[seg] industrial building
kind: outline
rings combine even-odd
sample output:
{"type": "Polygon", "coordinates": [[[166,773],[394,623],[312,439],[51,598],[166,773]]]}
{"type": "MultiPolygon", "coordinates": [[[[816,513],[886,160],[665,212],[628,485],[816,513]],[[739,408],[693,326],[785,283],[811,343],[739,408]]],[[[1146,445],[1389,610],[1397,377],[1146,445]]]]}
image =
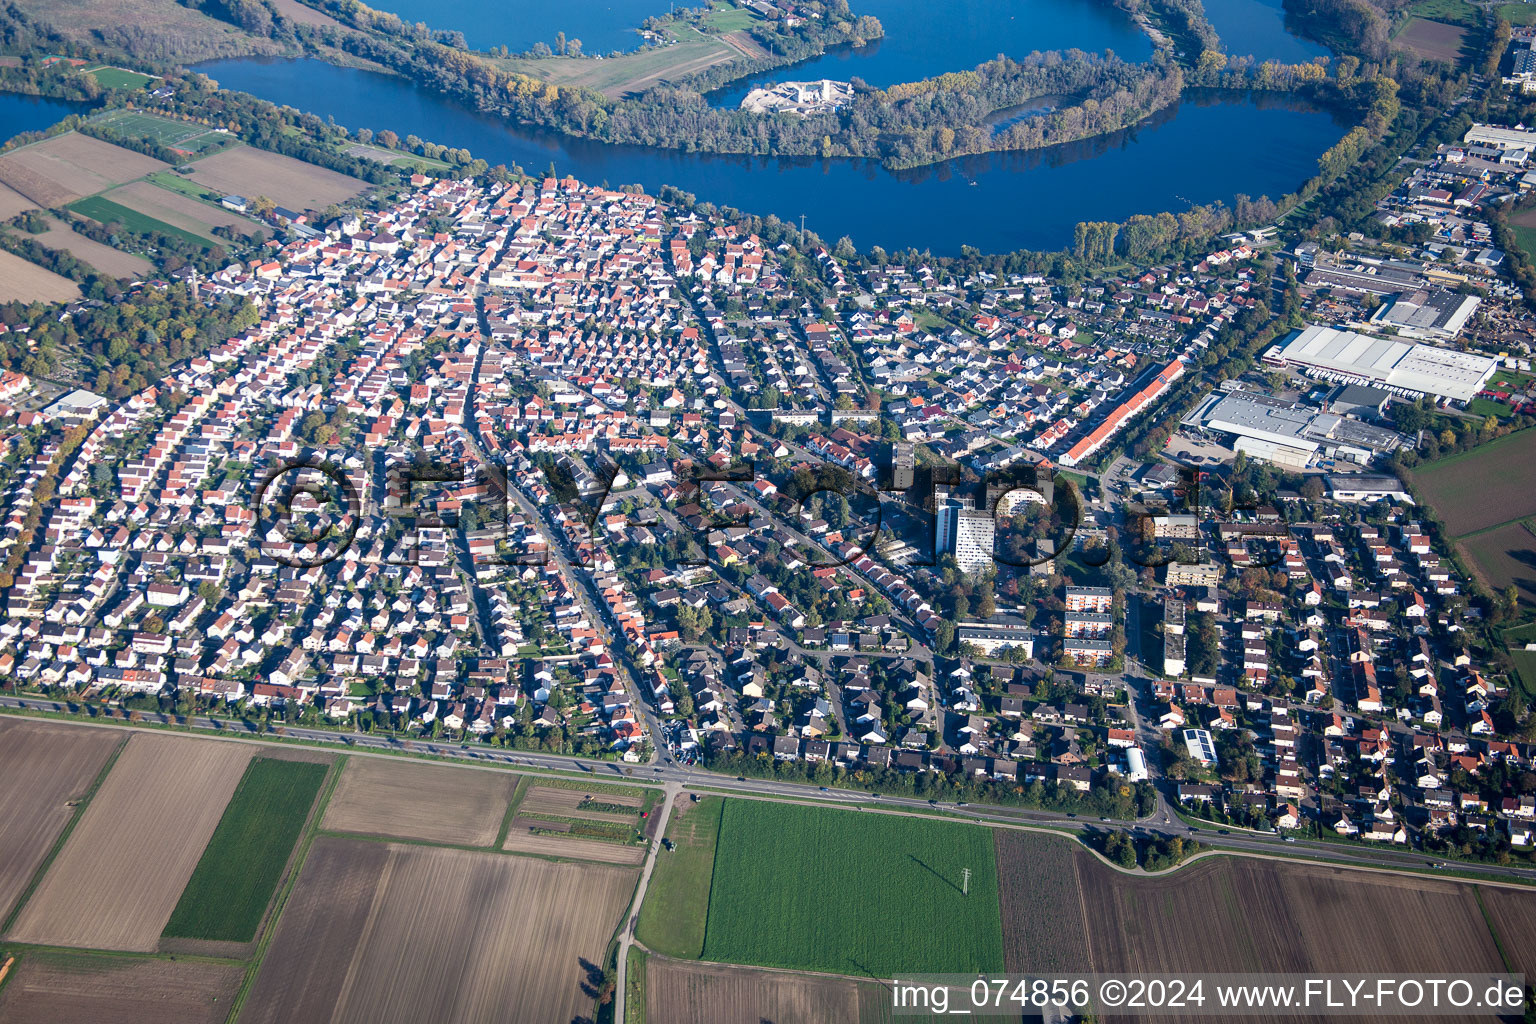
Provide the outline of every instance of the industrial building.
{"type": "Polygon", "coordinates": [[[1183,420],[1184,424],[1235,438],[1233,449],[1253,458],[1294,470],[1303,470],[1320,458],[1340,459],[1364,465],[1408,445],[1409,440],[1401,434],[1336,413],[1294,404],[1263,394],[1238,391],[1210,395],[1183,420]]]}
{"type": "Polygon", "coordinates": [[[1371,317],[1371,321],[1384,327],[1394,328],[1399,336],[1427,340],[1452,340],[1457,336],[1476,310],[1482,299],[1473,295],[1464,295],[1443,289],[1433,288],[1403,293],[1378,307],[1371,317]]]}
{"type": "Polygon", "coordinates": [[[1317,325],[1293,333],[1287,340],[1264,355],[1266,364],[1299,367],[1325,379],[1378,386],[1404,396],[1428,395],[1463,403],[1473,399],[1496,370],[1498,361],[1496,357],[1392,339],[1383,339],[1317,325]]]}
{"type": "Polygon", "coordinates": [[[1316,264],[1306,275],[1303,283],[1310,288],[1327,288],[1381,296],[1416,290],[1427,285],[1427,278],[1417,269],[1407,265],[1375,264],[1358,267],[1345,267],[1330,264],[1316,264]]]}
{"type": "Polygon", "coordinates": [[[1387,499],[1413,504],[1413,498],[1395,476],[1383,474],[1353,474],[1349,475],[1331,475],[1326,478],[1328,495],[1332,500],[1365,503],[1371,503],[1387,499]]]}
{"type": "Polygon", "coordinates": [[[1474,124],[1465,134],[1463,140],[1467,145],[1481,145],[1508,151],[1523,151],[1528,152],[1536,148],[1536,130],[1521,128],[1511,128],[1485,124],[1474,124]]]}

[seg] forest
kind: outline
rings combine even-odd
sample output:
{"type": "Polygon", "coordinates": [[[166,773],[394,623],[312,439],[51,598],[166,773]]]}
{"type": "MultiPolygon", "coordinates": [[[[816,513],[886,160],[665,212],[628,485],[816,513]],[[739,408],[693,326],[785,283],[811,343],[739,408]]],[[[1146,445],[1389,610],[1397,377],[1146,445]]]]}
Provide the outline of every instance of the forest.
{"type": "Polygon", "coordinates": [[[44,377],[58,372],[63,359],[82,362],[79,375],[90,388],[117,400],[140,391],[169,372],[172,365],[199,356],[256,323],[258,310],[247,300],[223,299],[211,306],[196,299],[186,285],[178,284],[161,289],[145,286],[110,303],[90,305],[61,320],[52,304],[14,302],[0,305],[0,324],[12,329],[0,338],[0,366],[44,377]]]}

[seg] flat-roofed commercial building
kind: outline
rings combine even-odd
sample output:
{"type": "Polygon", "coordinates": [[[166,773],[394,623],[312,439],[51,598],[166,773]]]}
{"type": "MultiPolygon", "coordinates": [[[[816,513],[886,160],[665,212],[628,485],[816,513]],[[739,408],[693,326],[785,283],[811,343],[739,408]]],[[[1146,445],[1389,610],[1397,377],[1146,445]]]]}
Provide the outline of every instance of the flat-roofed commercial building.
{"type": "Polygon", "coordinates": [[[1536,149],[1536,130],[1520,128],[1511,128],[1485,124],[1475,124],[1465,133],[1463,141],[1469,144],[1479,144],[1507,150],[1529,150],[1536,149]]]}
{"type": "Polygon", "coordinates": [[[1377,338],[1323,326],[1312,326],[1296,332],[1274,351],[1266,355],[1266,360],[1304,368],[1328,379],[1375,385],[1400,393],[1423,394],[1464,403],[1474,398],[1499,366],[1496,357],[1392,339],[1377,338]]]}
{"type": "Polygon", "coordinates": [[[1393,300],[1378,307],[1371,317],[1371,322],[1395,329],[1401,337],[1434,340],[1451,340],[1458,335],[1477,308],[1481,300],[1478,296],[1460,294],[1442,289],[1421,289],[1398,295],[1393,300]]]}
{"type": "Polygon", "coordinates": [[[1409,439],[1396,432],[1338,414],[1291,403],[1263,394],[1245,392],[1213,393],[1183,420],[1184,424],[1235,437],[1234,449],[1254,458],[1295,470],[1305,469],[1318,455],[1365,464],[1380,455],[1387,455],[1409,444],[1409,439]]]}

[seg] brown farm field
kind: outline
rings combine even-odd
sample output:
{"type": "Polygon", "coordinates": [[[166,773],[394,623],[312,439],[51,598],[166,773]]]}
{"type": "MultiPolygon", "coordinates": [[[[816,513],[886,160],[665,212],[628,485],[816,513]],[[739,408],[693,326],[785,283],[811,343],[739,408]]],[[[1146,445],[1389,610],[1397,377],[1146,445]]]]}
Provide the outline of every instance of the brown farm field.
{"type": "Polygon", "coordinates": [[[125,278],[141,278],[153,275],[154,269],[153,264],[145,258],[121,251],[83,236],[58,219],[49,217],[50,230],[33,238],[48,248],[65,250],[97,270],[113,276],[125,278]]]}
{"type": "Polygon", "coordinates": [[[322,825],[325,830],[385,836],[470,846],[492,847],[520,777],[508,772],[476,771],[454,766],[373,758],[355,758],[346,765],[327,809],[322,825]]]}
{"type": "Polygon", "coordinates": [[[13,969],[13,975],[0,993],[0,1019],[12,1024],[72,1024],[83,1021],[104,1024],[222,1024],[244,976],[244,967],[231,964],[99,956],[36,951],[25,954],[13,969]]]}
{"type": "Polygon", "coordinates": [[[1536,893],[1496,887],[1478,887],[1478,894],[1489,919],[1499,938],[1503,951],[1509,959],[1508,970],[1536,976],[1536,893]]]}
{"type": "Polygon", "coordinates": [[[1411,482],[1421,498],[1432,506],[1452,537],[1459,537],[1536,514],[1536,429],[1517,432],[1467,452],[1425,464],[1413,470],[1411,482]]]}
{"type": "Polygon", "coordinates": [[[1466,32],[1461,27],[1414,16],[1396,37],[1396,43],[1407,47],[1424,59],[1444,61],[1455,66],[1462,61],[1466,32]]]}
{"type": "Polygon", "coordinates": [[[9,220],[23,211],[36,208],[37,204],[28,199],[20,193],[6,185],[0,183],[0,220],[9,220]]]}
{"type": "Polygon", "coordinates": [[[1435,511],[1482,581],[1490,588],[1501,591],[1510,584],[1516,585],[1525,601],[1536,602],[1536,536],[1521,522],[1536,516],[1536,430],[1526,429],[1460,454],[1423,465],[1413,472],[1411,481],[1418,497],[1435,511]]]}
{"type": "Polygon", "coordinates": [[[1522,601],[1536,607],[1536,537],[1525,522],[1513,522],[1461,539],[1458,543],[1470,558],[1483,582],[1498,594],[1512,583],[1518,589],[1522,601]]]}
{"type": "Polygon", "coordinates": [[[130,740],[11,929],[10,939],[41,944],[149,952],[156,948],[159,937],[255,749],[252,745],[140,732],[130,740]]]}
{"type": "Polygon", "coordinates": [[[519,1019],[562,1022],[593,1013],[593,998],[583,992],[589,965],[600,964],[638,877],[634,869],[555,863],[526,857],[322,836],[314,843],[240,1017],[240,1024],[286,1024],[291,1021],[329,1020],[342,1024],[392,1024],[430,1019],[469,1022],[506,1020],[507,1007],[519,1007],[519,1019]]]}
{"type": "Polygon", "coordinates": [[[279,205],[298,211],[309,209],[318,210],[353,197],[368,187],[367,183],[347,175],[279,154],[247,146],[237,146],[193,163],[192,181],[227,194],[236,194],[251,198],[263,194],[279,205]]]}
{"type": "Polygon", "coordinates": [[[255,223],[228,210],[158,186],[147,181],[135,181],[112,190],[103,197],[108,200],[180,229],[211,239],[211,229],[216,226],[230,227],[248,235],[259,228],[255,223]]]}
{"type": "Polygon", "coordinates": [[[0,921],[5,918],[77,810],[72,804],[83,797],[123,738],[113,731],[73,728],[29,721],[9,720],[0,723],[0,778],[6,781],[0,792],[0,849],[0,921]]]}
{"type": "Polygon", "coordinates": [[[28,302],[33,301],[56,302],[77,298],[81,294],[77,285],[71,280],[30,262],[8,251],[0,250],[0,302],[19,301],[28,302]]]}
{"type": "Polygon", "coordinates": [[[1374,972],[1500,971],[1503,965],[1471,886],[1455,882],[1250,858],[1214,857],[1195,862],[1169,876],[1137,877],[1121,875],[1083,850],[1076,851],[1089,928],[1092,970],[1114,972],[1201,970],[1211,972],[1374,972]]]}
{"type": "Polygon", "coordinates": [[[645,970],[646,1020],[662,1024],[832,1024],[884,1024],[894,1019],[890,1007],[890,996],[877,984],[830,976],[812,975],[745,967],[677,961],[653,954],[647,958],[645,970]]]}
{"type": "Polygon", "coordinates": [[[1082,971],[1089,960],[1088,927],[1078,868],[1078,845],[1074,840],[1014,830],[996,830],[995,844],[1003,927],[1005,967],[1011,973],[1082,971]],[[1042,914],[1041,905],[1051,908],[1042,914]]]}
{"type": "Polygon", "coordinates": [[[160,161],[73,131],[0,156],[0,181],[41,207],[54,208],[167,167],[160,161]]]}

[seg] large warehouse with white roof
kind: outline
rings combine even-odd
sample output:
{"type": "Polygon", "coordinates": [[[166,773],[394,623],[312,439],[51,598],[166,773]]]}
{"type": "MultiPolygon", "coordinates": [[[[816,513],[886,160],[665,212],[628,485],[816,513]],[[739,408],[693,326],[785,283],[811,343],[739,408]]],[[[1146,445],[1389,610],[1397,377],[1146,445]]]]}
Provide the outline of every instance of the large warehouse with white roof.
{"type": "Polygon", "coordinates": [[[1266,354],[1266,360],[1307,369],[1322,377],[1354,383],[1372,384],[1393,390],[1429,395],[1465,403],[1476,397],[1499,365],[1496,357],[1391,339],[1376,338],[1323,326],[1312,326],[1295,333],[1281,345],[1266,354]]]}

